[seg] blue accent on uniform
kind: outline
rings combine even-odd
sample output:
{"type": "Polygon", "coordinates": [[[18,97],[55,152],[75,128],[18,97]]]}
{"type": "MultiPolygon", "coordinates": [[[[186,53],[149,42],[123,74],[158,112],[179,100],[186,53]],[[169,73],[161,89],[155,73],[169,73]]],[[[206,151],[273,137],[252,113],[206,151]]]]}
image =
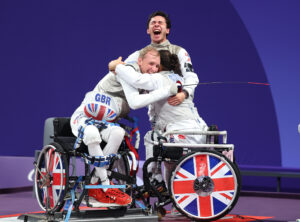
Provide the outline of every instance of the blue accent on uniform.
{"type": "Polygon", "coordinates": [[[210,165],[210,169],[214,168],[220,161],[219,159],[213,156],[209,156],[210,165]]]}
{"type": "Polygon", "coordinates": [[[197,198],[196,198],[191,202],[189,202],[191,203],[187,205],[184,209],[185,210],[191,214],[194,215],[198,216],[198,211],[197,207],[198,203],[197,202],[197,198]]]}
{"type": "Polygon", "coordinates": [[[91,104],[88,104],[88,106],[89,110],[93,112],[92,107],[91,109],[91,104]]]}
{"type": "Polygon", "coordinates": [[[183,82],[183,78],[182,78],[177,74],[171,73],[173,74],[168,74],[169,79],[176,83],[178,81],[183,82]]]}
{"type": "Polygon", "coordinates": [[[217,214],[224,210],[227,206],[227,205],[217,199],[213,197],[214,215],[215,214],[217,214]]]}
{"type": "Polygon", "coordinates": [[[194,175],[195,175],[194,163],[193,159],[194,161],[194,158],[190,158],[190,159],[184,162],[181,166],[181,168],[182,168],[187,171],[194,175]]]}

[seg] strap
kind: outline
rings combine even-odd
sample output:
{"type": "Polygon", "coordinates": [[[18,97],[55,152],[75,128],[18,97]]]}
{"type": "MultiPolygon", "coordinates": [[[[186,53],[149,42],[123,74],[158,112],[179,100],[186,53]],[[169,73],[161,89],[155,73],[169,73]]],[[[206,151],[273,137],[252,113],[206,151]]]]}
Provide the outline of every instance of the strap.
{"type": "Polygon", "coordinates": [[[80,176],[77,180],[74,186],[71,190],[71,193],[72,203],[71,200],[68,200],[66,206],[65,205],[65,210],[68,209],[66,217],[64,222],[68,222],[70,217],[74,202],[75,202],[75,190],[77,187],[80,181],[82,181],[82,176],[80,176]]]}
{"type": "Polygon", "coordinates": [[[110,165],[111,161],[115,158],[120,159],[121,155],[119,154],[110,154],[106,156],[88,156],[87,154],[83,154],[85,155],[85,159],[81,161],[85,161],[88,164],[98,167],[103,167],[107,165],[110,165]]]}
{"type": "MultiPolygon", "coordinates": [[[[136,150],[131,143],[128,137],[126,135],[125,137],[125,141],[130,150],[131,151],[133,152],[137,160],[137,168],[136,172],[138,172],[139,166],[138,168],[139,164],[139,156],[137,152],[136,151],[136,150]]],[[[133,176],[133,163],[132,161],[130,176],[133,176]]]]}

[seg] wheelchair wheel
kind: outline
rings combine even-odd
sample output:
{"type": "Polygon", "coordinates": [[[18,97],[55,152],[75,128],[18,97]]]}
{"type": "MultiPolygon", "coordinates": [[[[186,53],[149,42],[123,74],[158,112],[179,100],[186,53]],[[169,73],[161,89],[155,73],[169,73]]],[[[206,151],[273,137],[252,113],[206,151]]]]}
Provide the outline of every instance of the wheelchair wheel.
{"type": "Polygon", "coordinates": [[[53,213],[60,210],[64,204],[64,197],[68,188],[68,174],[69,176],[67,158],[63,151],[62,147],[57,143],[52,143],[43,148],[39,156],[36,164],[35,173],[35,192],[38,203],[40,207],[48,213],[53,213]]]}
{"type": "Polygon", "coordinates": [[[218,219],[226,215],[235,205],[239,197],[241,180],[239,171],[233,163],[224,156],[215,151],[204,150],[204,151],[191,153],[181,158],[176,165],[169,180],[170,195],[174,204],[178,211],[190,218],[200,221],[209,221],[218,219]]]}

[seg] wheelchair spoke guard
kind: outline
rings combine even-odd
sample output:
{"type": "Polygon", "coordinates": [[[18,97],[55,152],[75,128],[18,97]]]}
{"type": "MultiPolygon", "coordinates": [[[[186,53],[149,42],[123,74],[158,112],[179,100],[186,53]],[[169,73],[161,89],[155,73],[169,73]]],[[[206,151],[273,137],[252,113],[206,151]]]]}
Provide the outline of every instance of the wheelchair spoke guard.
{"type": "Polygon", "coordinates": [[[218,219],[226,215],[234,206],[238,200],[240,189],[240,177],[239,170],[224,156],[214,151],[205,151],[201,152],[195,152],[181,158],[178,162],[169,180],[170,195],[176,208],[183,214],[190,218],[200,221],[209,221],[218,219]]]}
{"type": "Polygon", "coordinates": [[[35,173],[35,192],[38,203],[41,208],[49,213],[53,213],[60,210],[64,204],[64,197],[67,189],[68,183],[68,168],[67,159],[60,145],[56,143],[52,143],[52,144],[45,146],[42,150],[39,156],[36,164],[35,173]]]}

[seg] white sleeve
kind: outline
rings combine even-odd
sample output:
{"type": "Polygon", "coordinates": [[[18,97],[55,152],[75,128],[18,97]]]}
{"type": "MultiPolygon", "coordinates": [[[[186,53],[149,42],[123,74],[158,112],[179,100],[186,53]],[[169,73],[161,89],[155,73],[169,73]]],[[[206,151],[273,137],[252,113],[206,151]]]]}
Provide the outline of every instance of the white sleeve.
{"type": "Polygon", "coordinates": [[[192,67],[192,63],[189,55],[185,49],[181,48],[178,53],[178,55],[179,61],[181,65],[181,69],[183,76],[184,80],[184,84],[190,86],[186,86],[182,87],[189,93],[189,96],[194,97],[194,92],[196,87],[199,82],[198,76],[197,75],[194,71],[192,67]]]}
{"type": "Polygon", "coordinates": [[[128,64],[135,63],[137,63],[139,55],[139,51],[135,51],[135,52],[128,56],[128,57],[124,62],[128,64]]]}
{"type": "Polygon", "coordinates": [[[160,100],[165,99],[171,95],[170,92],[170,86],[152,91],[150,93],[146,94],[139,94],[139,91],[135,88],[130,85],[123,80],[119,79],[126,97],[128,103],[131,109],[138,109],[146,106],[152,103],[156,102],[160,100]]]}
{"type": "Polygon", "coordinates": [[[135,88],[138,88],[147,90],[151,91],[159,88],[159,83],[161,82],[160,75],[154,74],[145,74],[147,73],[142,74],[138,72],[135,71],[132,67],[123,65],[124,64],[118,64],[116,68],[117,78],[118,80],[122,79],[135,88]]]}

